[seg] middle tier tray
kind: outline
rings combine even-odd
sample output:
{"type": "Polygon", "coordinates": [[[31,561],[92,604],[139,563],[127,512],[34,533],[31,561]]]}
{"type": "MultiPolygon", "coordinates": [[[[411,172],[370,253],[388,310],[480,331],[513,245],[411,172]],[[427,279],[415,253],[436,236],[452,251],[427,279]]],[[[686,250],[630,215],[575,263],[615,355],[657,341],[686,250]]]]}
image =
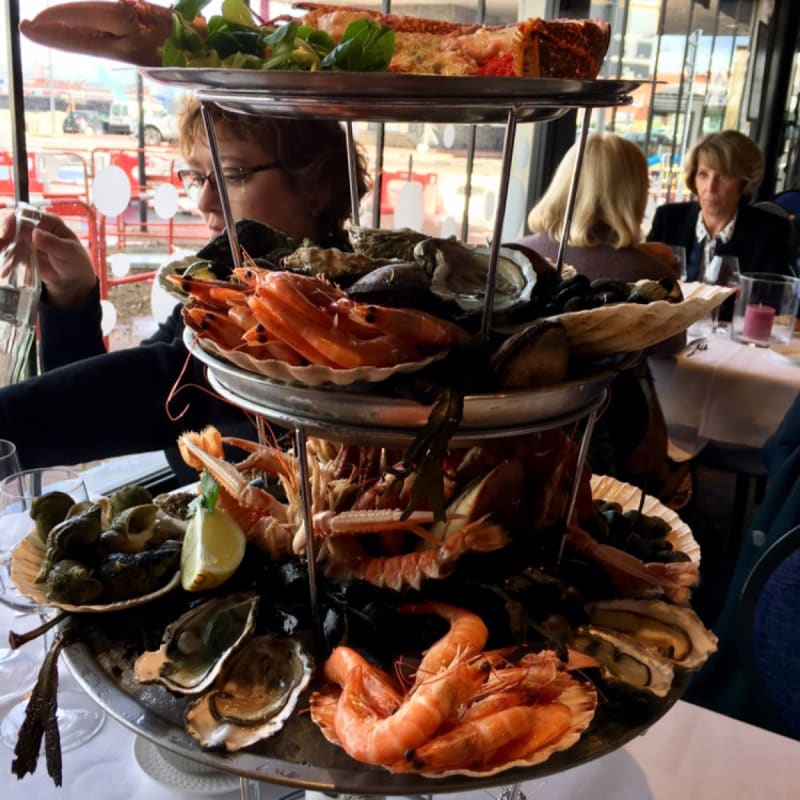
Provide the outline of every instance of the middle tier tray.
{"type": "MultiPolygon", "coordinates": [[[[426,425],[433,407],[404,398],[382,395],[379,388],[370,390],[344,390],[337,387],[309,387],[275,381],[232,364],[204,350],[191,330],[185,329],[184,341],[189,351],[207,367],[211,378],[224,392],[252,404],[287,413],[300,421],[307,419],[332,425],[343,425],[371,429],[405,429],[415,432],[426,425]]],[[[490,431],[548,423],[584,411],[596,401],[617,374],[615,370],[601,369],[591,375],[552,386],[532,390],[469,395],[465,396],[460,433],[490,431]]]]}

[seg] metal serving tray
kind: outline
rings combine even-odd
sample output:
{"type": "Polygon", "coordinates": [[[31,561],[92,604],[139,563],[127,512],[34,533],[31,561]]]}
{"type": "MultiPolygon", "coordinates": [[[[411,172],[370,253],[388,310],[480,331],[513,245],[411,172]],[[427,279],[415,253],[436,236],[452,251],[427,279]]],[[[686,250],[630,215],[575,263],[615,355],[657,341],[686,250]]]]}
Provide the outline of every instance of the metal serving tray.
{"type": "Polygon", "coordinates": [[[543,121],[557,118],[571,108],[627,105],[632,102],[631,92],[642,84],[636,81],[598,79],[591,81],[536,78],[418,75],[392,73],[303,72],[159,67],[139,69],[142,75],[154,81],[193,88],[199,99],[217,103],[231,110],[256,114],[267,113],[289,116],[329,117],[344,120],[365,120],[469,123],[506,121],[511,110],[519,121],[543,121]]]}
{"type": "MultiPolygon", "coordinates": [[[[211,383],[230,399],[245,401],[252,410],[263,410],[268,415],[277,412],[297,421],[321,424],[334,429],[339,426],[362,427],[372,435],[384,430],[404,429],[413,435],[427,423],[433,406],[416,403],[411,400],[380,395],[380,389],[353,391],[337,388],[309,387],[275,381],[227,362],[209,353],[196,343],[193,332],[185,328],[184,341],[191,353],[207,366],[211,383]]],[[[517,428],[531,429],[557,426],[566,417],[587,413],[616,375],[616,371],[604,369],[586,377],[542,389],[466,396],[459,434],[501,431],[517,428]]]]}
{"type": "Polygon", "coordinates": [[[579,741],[567,750],[556,753],[543,763],[529,768],[519,768],[480,778],[462,776],[434,779],[412,774],[395,774],[354,761],[341,750],[325,740],[307,714],[296,713],[280,733],[246,750],[231,754],[205,750],[184,730],[183,715],[188,699],[179,699],[157,685],[123,689],[119,678],[104,669],[87,643],[79,642],[65,649],[65,658],[76,680],[105,711],[138,734],[182,756],[223,771],[251,779],[326,792],[386,795],[422,794],[474,790],[484,787],[508,785],[551,775],[605,755],[621,747],[647,729],[669,710],[687,687],[689,673],[677,674],[669,695],[662,699],[632,696],[630,708],[598,715],[579,741]],[[293,760],[290,755],[298,738],[303,741],[304,750],[314,752],[313,763],[293,760]]]}

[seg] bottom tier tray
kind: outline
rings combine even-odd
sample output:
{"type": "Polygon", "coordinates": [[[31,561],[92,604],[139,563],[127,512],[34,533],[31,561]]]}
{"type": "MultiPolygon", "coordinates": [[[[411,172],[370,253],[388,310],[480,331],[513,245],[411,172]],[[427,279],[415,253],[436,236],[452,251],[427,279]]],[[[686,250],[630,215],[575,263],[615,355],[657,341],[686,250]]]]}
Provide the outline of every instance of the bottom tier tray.
{"type": "MultiPolygon", "coordinates": [[[[228,754],[204,750],[183,728],[183,712],[187,701],[175,697],[161,687],[136,685],[108,649],[103,637],[90,636],[66,649],[67,662],[76,679],[105,711],[138,734],[178,754],[217,769],[251,779],[326,792],[385,795],[432,794],[519,783],[566,770],[615,751],[658,721],[681,696],[688,682],[688,674],[677,675],[669,695],[662,699],[622,690],[609,690],[604,685],[594,721],[578,742],[569,749],[555,754],[547,761],[534,767],[512,769],[484,778],[457,776],[439,779],[407,774],[394,774],[356,762],[324,739],[305,712],[295,713],[281,732],[244,752],[228,754]]],[[[117,619],[116,631],[125,630],[124,621],[117,619]]]]}

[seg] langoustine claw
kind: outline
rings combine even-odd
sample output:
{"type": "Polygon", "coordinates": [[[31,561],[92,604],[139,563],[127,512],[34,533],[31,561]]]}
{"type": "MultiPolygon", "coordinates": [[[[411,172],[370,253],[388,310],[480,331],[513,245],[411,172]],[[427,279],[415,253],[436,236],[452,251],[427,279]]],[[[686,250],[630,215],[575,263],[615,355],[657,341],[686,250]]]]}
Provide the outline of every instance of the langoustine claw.
{"type": "MultiPolygon", "coordinates": [[[[30,20],[20,21],[20,32],[29,39],[44,46],[117,60],[139,66],[161,66],[160,49],[172,32],[172,13],[170,9],[140,0],[118,0],[114,2],[90,1],[64,3],[47,8],[30,20]]],[[[199,30],[205,30],[205,20],[199,16],[191,24],[199,30]]]]}

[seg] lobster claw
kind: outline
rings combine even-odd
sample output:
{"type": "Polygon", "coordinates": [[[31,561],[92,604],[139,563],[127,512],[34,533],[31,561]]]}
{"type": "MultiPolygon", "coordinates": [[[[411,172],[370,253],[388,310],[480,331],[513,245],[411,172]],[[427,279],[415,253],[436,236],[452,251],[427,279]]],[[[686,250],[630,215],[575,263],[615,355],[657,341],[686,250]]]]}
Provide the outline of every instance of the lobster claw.
{"type": "MultiPolygon", "coordinates": [[[[172,33],[172,13],[170,9],[149,3],[144,0],[118,0],[114,2],[89,1],[64,3],[47,8],[30,20],[20,21],[20,30],[28,39],[45,46],[117,60],[139,66],[161,66],[160,49],[172,33]]],[[[192,24],[200,29],[206,24],[199,15],[192,24]]]]}

